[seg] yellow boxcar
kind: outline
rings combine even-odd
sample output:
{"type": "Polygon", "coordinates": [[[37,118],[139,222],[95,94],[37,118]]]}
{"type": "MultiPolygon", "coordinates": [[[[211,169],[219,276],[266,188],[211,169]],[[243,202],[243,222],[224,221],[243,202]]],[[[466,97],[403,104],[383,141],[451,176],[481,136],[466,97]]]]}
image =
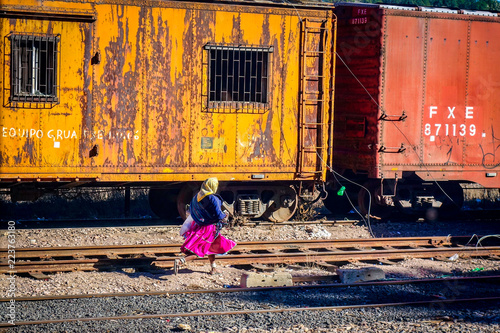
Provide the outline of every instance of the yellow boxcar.
{"type": "Polygon", "coordinates": [[[271,2],[227,2],[100,0],[76,1],[2,0],[0,8],[2,102],[0,106],[0,187],[10,188],[13,201],[37,197],[45,188],[68,188],[82,186],[115,186],[154,185],[149,197],[152,207],[158,215],[175,216],[177,206],[182,216],[185,204],[201,181],[214,175],[219,178],[227,208],[235,215],[266,218],[273,221],[284,221],[293,214],[304,191],[325,181],[331,138],[335,21],[331,6],[319,3],[278,4],[271,2]]]}

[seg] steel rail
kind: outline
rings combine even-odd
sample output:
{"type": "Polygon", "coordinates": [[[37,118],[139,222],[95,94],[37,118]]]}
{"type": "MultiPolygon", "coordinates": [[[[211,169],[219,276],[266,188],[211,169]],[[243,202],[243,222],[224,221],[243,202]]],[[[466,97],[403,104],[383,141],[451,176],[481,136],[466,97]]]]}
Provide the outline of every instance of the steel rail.
{"type": "MultiPolygon", "coordinates": [[[[352,247],[356,248],[369,247],[405,247],[428,246],[439,246],[465,244],[470,240],[472,236],[432,236],[429,237],[374,238],[362,239],[311,240],[275,241],[265,241],[243,242],[239,243],[231,252],[242,252],[258,250],[288,250],[306,248],[341,248],[352,247]]],[[[124,245],[83,246],[73,247],[46,247],[18,248],[15,250],[17,259],[43,258],[93,256],[128,255],[150,253],[165,254],[178,253],[181,244],[177,243],[173,244],[146,244],[124,245]]],[[[8,257],[8,249],[0,248],[0,260],[8,257]]]]}
{"type": "MultiPolygon", "coordinates": [[[[500,246],[495,247],[469,248],[464,247],[460,248],[441,248],[429,249],[425,248],[409,249],[378,250],[364,251],[360,250],[348,251],[309,252],[299,253],[284,253],[268,254],[246,255],[228,255],[218,258],[219,262],[230,265],[267,264],[285,264],[308,263],[334,263],[356,261],[362,261],[399,260],[409,258],[446,258],[458,253],[462,258],[475,257],[487,257],[500,255],[500,246]]],[[[155,261],[155,265],[159,267],[173,267],[173,260],[160,257],[155,261]],[[165,266],[162,262],[166,262],[165,266]]]]}
{"type": "MultiPolygon", "coordinates": [[[[463,257],[497,257],[500,253],[500,246],[467,247],[462,245],[469,237],[413,237],[409,238],[364,239],[348,240],[329,240],[265,242],[250,242],[242,243],[227,255],[218,257],[218,261],[230,265],[267,264],[330,263],[370,260],[380,261],[385,260],[401,260],[409,257],[418,258],[443,258],[458,254],[463,257]]],[[[152,265],[161,268],[169,268],[173,266],[173,261],[176,257],[180,244],[168,244],[164,245],[136,245],[95,247],[50,248],[28,248],[16,250],[16,260],[23,257],[24,261],[16,261],[14,270],[18,273],[60,272],[65,271],[110,269],[129,267],[148,268],[152,265]]],[[[6,249],[0,255],[0,273],[9,273],[13,270],[8,265],[6,249]]]]}
{"type": "Polygon", "coordinates": [[[261,291],[309,289],[330,288],[346,288],[376,286],[405,285],[414,284],[437,283],[479,282],[500,281],[500,275],[493,275],[489,276],[459,277],[443,278],[421,279],[391,280],[371,281],[346,284],[337,283],[333,284],[298,285],[290,286],[262,287],[241,288],[237,287],[232,288],[216,289],[177,290],[163,291],[136,292],[128,293],[108,293],[90,294],[66,295],[23,296],[12,298],[0,298],[0,302],[10,302],[12,299],[17,302],[30,301],[63,300],[70,299],[93,298],[118,297],[148,296],[167,295],[194,294],[208,294],[261,291]]]}
{"type": "MultiPolygon", "coordinates": [[[[203,312],[177,313],[151,314],[119,316],[73,318],[31,321],[25,321],[15,322],[15,326],[35,325],[60,323],[79,322],[98,321],[121,320],[138,320],[147,319],[183,317],[198,317],[215,316],[238,315],[243,315],[265,313],[284,313],[314,311],[340,311],[348,309],[375,308],[402,306],[416,306],[438,304],[445,304],[471,302],[487,302],[500,301],[500,297],[485,297],[481,298],[472,298],[450,299],[438,300],[418,301],[368,304],[335,306],[315,307],[267,309],[251,310],[227,311],[203,312]]],[[[0,323],[0,327],[13,327],[8,323],[0,323]]]]}
{"type": "MultiPolygon", "coordinates": [[[[409,258],[433,258],[444,259],[459,253],[460,258],[481,257],[487,258],[500,256],[500,247],[468,248],[470,247],[454,248],[416,249],[404,249],[363,251],[359,250],[349,251],[334,251],[316,252],[312,251],[297,253],[231,254],[219,257],[218,262],[228,265],[284,264],[288,265],[300,263],[310,263],[323,264],[340,263],[356,261],[378,261],[403,260],[409,258]]],[[[150,269],[152,265],[157,268],[172,268],[175,257],[167,256],[154,258],[104,259],[61,260],[28,262],[16,262],[14,271],[5,265],[0,266],[0,273],[7,274],[11,272],[18,273],[30,273],[109,270],[130,267],[144,269],[150,269]]],[[[205,259],[196,259],[197,262],[205,259]]]]}

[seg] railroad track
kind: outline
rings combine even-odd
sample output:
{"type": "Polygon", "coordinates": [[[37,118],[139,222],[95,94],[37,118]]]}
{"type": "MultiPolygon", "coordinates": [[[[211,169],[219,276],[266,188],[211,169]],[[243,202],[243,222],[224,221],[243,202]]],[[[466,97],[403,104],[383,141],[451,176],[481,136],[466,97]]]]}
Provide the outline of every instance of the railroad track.
{"type": "MultiPolygon", "coordinates": [[[[368,282],[343,285],[344,284],[279,287],[257,288],[238,288],[210,290],[167,291],[140,293],[59,296],[19,297],[15,299],[16,303],[29,302],[24,308],[36,309],[41,307],[50,308],[50,301],[56,300],[60,306],[62,300],[108,298],[113,297],[113,302],[118,302],[118,298],[125,299],[131,299],[135,303],[141,303],[141,296],[158,297],[155,304],[164,302],[166,298],[179,297],[180,302],[192,301],[196,296],[184,297],[189,294],[197,294],[206,299],[206,295],[210,295],[217,310],[183,311],[182,307],[170,312],[162,312],[161,308],[149,313],[130,314],[125,310],[121,310],[122,314],[110,315],[106,313],[99,316],[90,316],[80,312],[78,317],[67,316],[73,311],[66,311],[57,314],[57,318],[42,320],[28,320],[27,314],[23,314],[23,320],[15,322],[16,326],[96,321],[137,320],[159,318],[163,319],[172,318],[202,317],[212,316],[218,318],[226,316],[258,314],[306,312],[317,311],[339,311],[348,309],[416,306],[428,305],[441,307],[445,304],[458,303],[487,302],[499,303],[500,299],[499,293],[485,294],[484,290],[489,290],[488,284],[497,284],[500,280],[500,276],[482,276],[480,277],[469,277],[368,282]],[[266,304],[245,304],[245,293],[253,294],[253,299],[259,300],[273,294],[287,292],[309,294],[314,295],[314,290],[318,290],[322,295],[346,293],[351,296],[360,292],[365,288],[397,288],[402,285],[438,285],[442,287],[433,288],[454,297],[437,299],[432,295],[425,295],[426,291],[413,300],[396,301],[394,297],[399,298],[399,292],[391,292],[394,296],[385,298],[373,292],[371,297],[354,297],[354,302],[340,296],[339,301],[325,299],[325,303],[334,302],[340,302],[345,304],[310,306],[288,306],[278,300],[270,306],[266,304]],[[232,301],[228,298],[215,297],[216,294],[231,294],[237,294],[238,306],[239,310],[230,310],[232,301]],[[474,291],[473,284],[479,284],[483,291],[477,296],[474,291]],[[225,305],[224,300],[229,303],[225,305]]],[[[7,304],[12,300],[5,298],[0,298],[0,303],[7,304]]],[[[0,323],[0,327],[11,327],[10,323],[0,323]]],[[[414,291],[420,290],[415,286],[414,291]]]]}
{"type": "MultiPolygon", "coordinates": [[[[452,256],[498,258],[500,254],[500,244],[490,241],[482,246],[468,245],[471,236],[449,237],[416,237],[339,240],[308,240],[253,242],[242,242],[226,255],[218,258],[219,262],[228,265],[262,265],[314,263],[329,269],[335,269],[335,264],[356,261],[378,261],[384,263],[407,258],[433,258],[445,260],[452,256]]],[[[116,270],[121,268],[152,269],[173,267],[173,262],[179,252],[180,244],[157,244],[153,245],[123,245],[49,248],[19,248],[15,250],[15,274],[29,274],[36,278],[47,278],[43,273],[58,272],[81,271],[116,270]]],[[[0,273],[7,274],[13,271],[8,262],[8,250],[0,248],[0,273]]]]}

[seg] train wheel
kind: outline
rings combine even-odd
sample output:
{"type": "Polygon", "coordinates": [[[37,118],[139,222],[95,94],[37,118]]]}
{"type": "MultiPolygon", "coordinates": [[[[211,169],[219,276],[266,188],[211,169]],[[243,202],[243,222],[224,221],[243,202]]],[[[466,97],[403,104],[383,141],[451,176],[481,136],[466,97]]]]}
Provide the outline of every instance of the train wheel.
{"type": "Polygon", "coordinates": [[[261,217],[268,220],[268,221],[277,223],[282,222],[288,221],[294,214],[297,208],[298,202],[298,197],[296,192],[293,187],[284,187],[279,190],[279,194],[276,198],[275,201],[271,207],[267,209],[261,217]]]}
{"type": "Polygon", "coordinates": [[[154,214],[161,218],[166,219],[175,219],[179,214],[177,208],[176,198],[178,191],[170,189],[165,189],[151,188],[149,191],[149,203],[150,207],[154,214]]]}
{"type": "Polygon", "coordinates": [[[374,180],[376,179],[365,182],[363,186],[370,192],[368,193],[365,189],[361,188],[358,194],[358,202],[360,210],[363,215],[368,215],[368,211],[370,214],[370,216],[375,217],[379,219],[385,219],[389,217],[393,212],[394,208],[384,197],[381,193],[381,189],[380,180],[374,180]],[[370,196],[371,198],[371,207],[370,204],[370,196]]]}
{"type": "Polygon", "coordinates": [[[439,216],[447,218],[453,217],[459,214],[463,204],[464,198],[463,190],[459,183],[450,181],[451,182],[439,182],[440,189],[437,185],[436,187],[434,196],[436,200],[442,202],[441,206],[438,208],[438,212],[439,216]]]}
{"type": "Polygon", "coordinates": [[[192,199],[194,194],[197,193],[200,188],[200,184],[198,183],[189,183],[185,185],[184,185],[180,191],[177,197],[177,207],[178,213],[184,221],[186,219],[187,215],[186,206],[190,203],[192,199]]]}

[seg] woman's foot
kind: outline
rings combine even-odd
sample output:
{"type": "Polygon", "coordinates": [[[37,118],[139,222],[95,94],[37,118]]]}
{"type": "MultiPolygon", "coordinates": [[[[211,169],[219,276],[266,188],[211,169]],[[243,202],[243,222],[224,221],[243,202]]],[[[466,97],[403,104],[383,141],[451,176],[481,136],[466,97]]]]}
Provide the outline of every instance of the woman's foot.
{"type": "Polygon", "coordinates": [[[178,258],[180,259],[175,259],[174,262],[174,274],[177,275],[178,273],[179,268],[184,264],[185,264],[186,260],[183,258],[178,258]]]}
{"type": "Polygon", "coordinates": [[[210,272],[209,274],[214,275],[218,275],[222,274],[218,269],[213,267],[210,272]]]}

